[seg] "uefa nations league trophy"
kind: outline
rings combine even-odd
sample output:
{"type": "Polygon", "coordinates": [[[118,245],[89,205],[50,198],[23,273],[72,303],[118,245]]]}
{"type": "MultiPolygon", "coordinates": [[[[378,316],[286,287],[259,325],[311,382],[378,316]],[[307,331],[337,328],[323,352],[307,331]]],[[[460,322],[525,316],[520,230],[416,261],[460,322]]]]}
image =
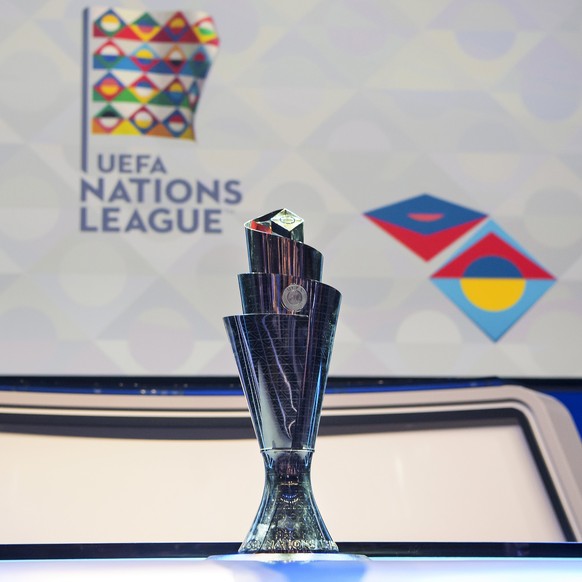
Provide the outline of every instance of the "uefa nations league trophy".
{"type": "Polygon", "coordinates": [[[239,554],[280,553],[285,554],[337,552],[338,548],[327,531],[314,500],[310,478],[310,468],[319,421],[341,297],[337,290],[321,282],[322,254],[315,249],[303,244],[303,219],[284,208],[245,223],[250,272],[238,276],[244,315],[229,316],[224,319],[237,363],[242,384],[264,460],[266,475],[262,501],[249,533],[239,549],[239,554]]]}

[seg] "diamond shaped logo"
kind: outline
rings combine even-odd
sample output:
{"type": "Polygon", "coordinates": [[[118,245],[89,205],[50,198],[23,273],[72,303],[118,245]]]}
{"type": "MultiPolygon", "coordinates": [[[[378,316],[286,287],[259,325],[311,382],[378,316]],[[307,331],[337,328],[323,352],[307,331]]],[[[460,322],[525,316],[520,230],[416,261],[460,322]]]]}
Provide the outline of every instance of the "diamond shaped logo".
{"type": "Polygon", "coordinates": [[[97,133],[109,133],[119,126],[123,119],[117,110],[109,104],[97,114],[94,119],[94,124],[98,126],[93,130],[97,133]]]}
{"type": "Polygon", "coordinates": [[[187,60],[186,56],[184,52],[178,45],[174,45],[166,54],[163,59],[175,74],[179,74],[182,70],[187,60]]]}
{"type": "Polygon", "coordinates": [[[427,261],[431,259],[453,242],[485,219],[487,215],[444,200],[428,194],[424,194],[367,212],[365,216],[382,229],[423,259],[427,261]]]}
{"type": "Polygon", "coordinates": [[[174,110],[163,122],[163,124],[174,137],[177,137],[181,135],[188,129],[188,125],[187,121],[183,115],[179,110],[174,110]]]}
{"type": "Polygon", "coordinates": [[[154,96],[160,91],[156,86],[148,77],[144,75],[138,79],[133,83],[129,89],[132,94],[139,102],[143,103],[147,103],[154,96]]]}
{"type": "Polygon", "coordinates": [[[174,78],[168,85],[164,90],[170,102],[175,106],[180,106],[185,99],[187,103],[187,94],[186,90],[184,86],[178,78],[174,78]]]}
{"type": "Polygon", "coordinates": [[[144,106],[137,111],[130,117],[130,121],[137,130],[143,134],[146,134],[150,131],[157,125],[158,121],[148,108],[144,106]]]}
{"type": "Polygon", "coordinates": [[[206,78],[210,69],[212,63],[207,51],[205,50],[203,46],[199,46],[193,56],[191,61],[189,62],[190,72],[192,76],[202,79],[206,78]]]}
{"type": "Polygon", "coordinates": [[[104,101],[102,100],[111,101],[123,91],[123,85],[112,73],[108,73],[97,82],[94,87],[94,100],[99,101],[104,101]]]}
{"type": "Polygon", "coordinates": [[[205,17],[196,22],[193,26],[192,30],[198,42],[205,44],[217,45],[219,41],[212,19],[205,17]]]}
{"type": "Polygon", "coordinates": [[[131,24],[130,28],[137,38],[144,41],[150,41],[160,30],[160,24],[148,13],[144,13],[131,24]]]}
{"type": "Polygon", "coordinates": [[[114,36],[126,26],[125,22],[118,16],[114,10],[109,9],[94,22],[94,33],[98,36],[114,36]]]}
{"type": "Polygon", "coordinates": [[[130,59],[141,71],[149,71],[153,66],[159,62],[159,57],[152,47],[147,44],[142,44],[130,55],[130,59]]]}
{"type": "Polygon", "coordinates": [[[94,56],[94,67],[108,69],[114,68],[124,57],[123,51],[114,43],[112,41],[108,41],[101,46],[96,52],[94,56]]]}
{"type": "Polygon", "coordinates": [[[489,222],[445,265],[431,277],[434,284],[483,331],[494,341],[500,339],[541,297],[555,283],[555,278],[544,269],[501,229],[493,222],[489,222]]]}
{"type": "Polygon", "coordinates": [[[169,19],[165,26],[165,30],[170,36],[174,40],[179,40],[185,33],[189,31],[188,23],[182,13],[177,12],[169,19]]]}

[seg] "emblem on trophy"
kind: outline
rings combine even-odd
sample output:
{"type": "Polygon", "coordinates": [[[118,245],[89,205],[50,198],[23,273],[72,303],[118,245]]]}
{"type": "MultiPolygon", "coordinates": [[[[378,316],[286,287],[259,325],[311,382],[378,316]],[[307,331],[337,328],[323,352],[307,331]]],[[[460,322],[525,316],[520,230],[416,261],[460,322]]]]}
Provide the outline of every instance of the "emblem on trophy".
{"type": "Polygon", "coordinates": [[[310,471],[341,298],[337,290],[321,282],[322,256],[319,251],[303,243],[303,219],[287,209],[281,209],[247,222],[245,226],[250,272],[238,276],[244,314],[224,318],[265,467],[265,483],[262,500],[251,528],[240,548],[238,553],[321,553],[338,551],[322,519],[312,493],[310,471]]]}

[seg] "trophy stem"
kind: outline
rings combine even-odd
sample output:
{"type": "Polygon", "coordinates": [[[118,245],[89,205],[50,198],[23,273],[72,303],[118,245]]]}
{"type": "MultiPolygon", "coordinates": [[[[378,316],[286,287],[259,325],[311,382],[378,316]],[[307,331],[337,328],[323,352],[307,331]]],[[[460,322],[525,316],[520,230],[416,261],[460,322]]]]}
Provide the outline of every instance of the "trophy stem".
{"type": "Polygon", "coordinates": [[[240,553],[261,553],[338,552],[337,548],[326,528],[313,497],[310,474],[313,451],[302,449],[271,449],[262,451],[265,468],[265,484],[261,504],[252,526],[245,540],[239,549],[240,553]]]}

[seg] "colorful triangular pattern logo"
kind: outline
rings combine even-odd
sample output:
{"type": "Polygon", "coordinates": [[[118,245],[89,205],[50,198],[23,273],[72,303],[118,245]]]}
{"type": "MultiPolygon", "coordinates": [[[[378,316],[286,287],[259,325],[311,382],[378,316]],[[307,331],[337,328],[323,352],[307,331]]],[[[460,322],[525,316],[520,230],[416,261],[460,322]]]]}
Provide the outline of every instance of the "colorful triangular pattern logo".
{"type": "Polygon", "coordinates": [[[494,341],[499,340],[546,292],[555,282],[555,278],[535,261],[532,257],[493,222],[488,222],[448,262],[431,277],[432,282],[485,333],[494,341]]]}
{"type": "Polygon", "coordinates": [[[373,210],[365,213],[366,217],[417,255],[427,261],[431,259],[486,218],[485,214],[444,200],[428,194],[423,194],[418,196],[373,210]]]}
{"type": "Polygon", "coordinates": [[[137,135],[195,139],[194,118],[202,88],[218,51],[219,41],[212,18],[208,14],[176,11],[144,11],[119,8],[89,8],[86,15],[87,28],[85,40],[89,59],[86,92],[90,97],[90,129],[93,134],[124,135],[137,135]]]}

